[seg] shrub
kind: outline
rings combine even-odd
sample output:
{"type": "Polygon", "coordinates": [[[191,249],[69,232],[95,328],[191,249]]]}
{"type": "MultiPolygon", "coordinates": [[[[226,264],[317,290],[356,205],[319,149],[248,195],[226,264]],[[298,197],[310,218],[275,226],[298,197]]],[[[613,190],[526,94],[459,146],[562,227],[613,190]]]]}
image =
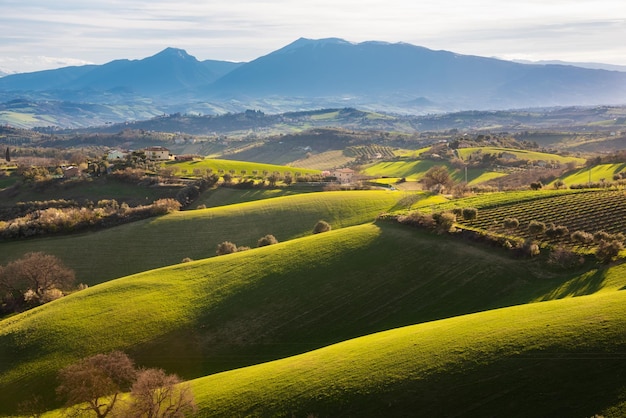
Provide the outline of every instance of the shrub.
{"type": "Polygon", "coordinates": [[[597,243],[601,243],[603,241],[608,241],[611,239],[611,235],[605,231],[601,230],[596,232],[593,235],[593,241],[597,243]]]}
{"type": "Polygon", "coordinates": [[[624,247],[623,243],[617,240],[604,241],[604,240],[599,243],[595,256],[598,260],[603,263],[608,263],[618,256],[620,252],[624,247]]]}
{"type": "Polygon", "coordinates": [[[505,218],[503,222],[503,226],[508,229],[513,229],[518,228],[519,224],[519,222],[517,218],[505,218]]]}
{"type": "Polygon", "coordinates": [[[538,235],[544,232],[546,228],[546,225],[542,222],[537,221],[535,220],[531,220],[529,224],[528,229],[529,233],[533,234],[534,235],[538,235]]]}
{"type": "Polygon", "coordinates": [[[269,234],[261,238],[257,241],[257,247],[261,247],[271,245],[278,243],[278,241],[273,235],[269,234]]]}
{"type": "Polygon", "coordinates": [[[313,232],[313,234],[319,234],[317,233],[327,232],[331,230],[331,225],[327,222],[323,220],[319,220],[314,227],[313,232]]]}
{"type": "Polygon", "coordinates": [[[584,264],[584,257],[570,250],[568,250],[562,247],[558,247],[550,252],[547,262],[552,265],[560,267],[565,269],[578,267],[584,264]]]}
{"type": "Polygon", "coordinates": [[[437,230],[441,232],[454,232],[454,225],[456,221],[456,215],[451,212],[444,212],[437,214],[433,215],[433,218],[436,222],[437,230]]]}
{"type": "Polygon", "coordinates": [[[234,253],[238,251],[237,246],[233,243],[229,241],[225,241],[217,245],[216,254],[217,256],[234,253]]]}
{"type": "Polygon", "coordinates": [[[477,219],[478,209],[474,208],[463,208],[462,211],[462,216],[464,220],[473,220],[477,219]]]}
{"type": "Polygon", "coordinates": [[[522,247],[522,250],[525,255],[530,257],[534,257],[540,254],[540,250],[539,245],[534,241],[529,239],[524,242],[524,243],[522,247]]]}
{"type": "Polygon", "coordinates": [[[570,237],[573,241],[578,242],[582,244],[588,244],[593,242],[594,238],[593,234],[580,230],[578,230],[573,233],[572,233],[570,237]]]}

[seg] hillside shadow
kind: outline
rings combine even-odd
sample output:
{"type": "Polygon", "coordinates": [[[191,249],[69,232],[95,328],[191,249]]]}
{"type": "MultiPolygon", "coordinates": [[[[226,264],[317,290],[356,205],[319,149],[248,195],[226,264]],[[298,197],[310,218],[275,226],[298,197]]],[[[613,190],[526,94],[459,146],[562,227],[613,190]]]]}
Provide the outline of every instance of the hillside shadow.
{"type": "Polygon", "coordinates": [[[560,299],[568,297],[572,297],[590,295],[596,293],[601,289],[606,278],[606,269],[597,269],[574,278],[564,283],[542,298],[542,300],[549,300],[560,299]]]}

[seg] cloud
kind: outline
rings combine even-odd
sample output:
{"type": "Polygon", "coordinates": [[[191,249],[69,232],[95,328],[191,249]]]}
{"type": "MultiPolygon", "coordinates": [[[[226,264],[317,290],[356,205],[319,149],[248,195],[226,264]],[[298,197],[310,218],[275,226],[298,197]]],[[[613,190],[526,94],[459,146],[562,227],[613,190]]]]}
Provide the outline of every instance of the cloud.
{"type": "MultiPolygon", "coordinates": [[[[468,3],[455,0],[426,1],[390,0],[304,0],[296,2],[289,0],[232,0],[224,2],[208,2],[201,0],[166,1],[162,0],[104,0],[52,2],[48,0],[3,0],[3,9],[0,19],[3,35],[0,39],[0,56],[18,58],[45,56],[72,57],[80,61],[101,63],[120,58],[143,58],[169,46],[184,48],[200,59],[216,59],[247,61],[275,50],[300,37],[318,38],[339,37],[356,42],[371,40],[412,43],[435,49],[445,49],[461,53],[490,56],[522,55],[538,59],[568,59],[601,60],[626,65],[626,46],[622,45],[626,35],[626,11],[621,0],[517,0],[505,2],[494,0],[476,0],[468,3]]],[[[43,60],[41,64],[54,65],[43,60]]]]}

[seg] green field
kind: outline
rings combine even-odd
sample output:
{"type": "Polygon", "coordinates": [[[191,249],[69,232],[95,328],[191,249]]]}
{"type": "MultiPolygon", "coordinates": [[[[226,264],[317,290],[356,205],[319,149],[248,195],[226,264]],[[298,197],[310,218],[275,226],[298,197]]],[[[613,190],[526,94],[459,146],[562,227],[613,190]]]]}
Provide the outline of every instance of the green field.
{"type": "Polygon", "coordinates": [[[516,260],[487,248],[473,247],[449,237],[433,235],[394,224],[369,224],[306,237],[266,247],[147,272],[98,285],[19,315],[3,320],[0,324],[0,355],[4,360],[0,366],[0,414],[34,391],[53,402],[54,372],[63,366],[89,354],[124,349],[142,366],[158,366],[180,374],[188,379],[302,353],[353,338],[403,326],[540,300],[562,297],[561,288],[576,289],[579,295],[593,293],[604,287],[618,288],[626,284],[621,273],[611,282],[609,272],[602,270],[544,274],[533,261],[516,260]]]}
{"type": "Polygon", "coordinates": [[[373,221],[379,213],[392,210],[403,196],[399,193],[383,191],[342,191],[299,194],[199,210],[177,212],[162,217],[149,219],[99,231],[29,240],[8,241],[0,242],[0,266],[30,251],[41,251],[55,255],[76,271],[78,281],[90,285],[134,273],[178,263],[184,258],[200,259],[214,256],[217,245],[224,241],[231,241],[240,246],[256,247],[257,240],[267,234],[272,234],[280,241],[309,235],[318,220],[323,219],[330,223],[334,229],[373,221]]]}
{"type": "Polygon", "coordinates": [[[174,169],[180,173],[185,173],[189,176],[194,176],[194,170],[199,170],[204,171],[210,168],[214,174],[223,173],[231,173],[235,176],[239,177],[243,176],[260,177],[265,177],[274,173],[278,173],[282,175],[289,173],[293,176],[296,172],[303,175],[310,174],[320,174],[320,170],[285,166],[241,161],[218,159],[205,159],[200,161],[176,162],[166,163],[166,166],[174,169]]]}
{"type": "Polygon", "coordinates": [[[194,380],[193,385],[201,407],[201,416],[363,416],[456,416],[473,417],[496,416],[517,417],[540,416],[572,416],[589,417],[599,413],[607,417],[622,417],[626,390],[622,377],[626,369],[622,353],[626,346],[626,296],[621,292],[514,307],[402,328],[351,340],[299,356],[194,380]]]}
{"type": "Polygon", "coordinates": [[[604,181],[612,183],[614,175],[626,170],[626,166],[625,162],[620,164],[602,164],[587,168],[582,168],[561,178],[567,187],[568,186],[579,184],[583,185],[590,182],[597,183],[604,181]]]}
{"type": "Polygon", "coordinates": [[[521,150],[508,148],[488,147],[470,147],[466,148],[460,148],[457,150],[460,158],[466,160],[472,153],[480,152],[483,154],[493,154],[497,155],[501,153],[507,153],[513,155],[520,160],[552,162],[553,161],[561,164],[574,163],[578,165],[583,165],[587,161],[583,158],[563,156],[552,154],[526,150],[521,150]]]}

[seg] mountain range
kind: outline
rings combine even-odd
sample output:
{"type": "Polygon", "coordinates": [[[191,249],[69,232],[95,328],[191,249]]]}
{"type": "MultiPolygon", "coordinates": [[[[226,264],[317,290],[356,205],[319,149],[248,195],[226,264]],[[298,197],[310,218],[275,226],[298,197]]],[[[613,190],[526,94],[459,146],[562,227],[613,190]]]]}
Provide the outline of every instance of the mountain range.
{"type": "MultiPolygon", "coordinates": [[[[302,38],[284,47],[247,63],[238,63],[212,60],[200,61],[181,49],[168,48],[153,56],[139,60],[117,60],[101,65],[89,65],[10,75],[0,78],[0,103],[18,100],[43,101],[64,101],[95,104],[152,104],[156,114],[171,111],[217,113],[221,111],[240,111],[250,108],[273,112],[344,106],[403,113],[419,113],[473,109],[478,110],[626,103],[626,72],[593,69],[559,64],[529,64],[435,50],[404,43],[369,42],[355,43],[335,38],[315,40],[302,38]]],[[[132,113],[121,113],[120,120],[132,119],[132,113]]]]}

